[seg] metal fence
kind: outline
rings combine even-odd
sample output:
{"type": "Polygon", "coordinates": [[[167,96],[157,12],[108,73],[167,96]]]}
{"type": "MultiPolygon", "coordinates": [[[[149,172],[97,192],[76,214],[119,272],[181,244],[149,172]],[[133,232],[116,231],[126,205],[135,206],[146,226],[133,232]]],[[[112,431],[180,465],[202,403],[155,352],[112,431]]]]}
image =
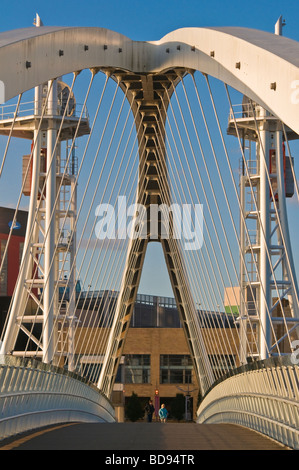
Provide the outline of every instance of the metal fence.
{"type": "Polygon", "coordinates": [[[114,422],[115,418],[113,406],[110,402],[99,390],[77,375],[52,366],[46,365],[40,362],[28,359],[26,360],[8,356],[0,356],[0,440],[30,430],[59,423],[74,422],[114,422]]]}
{"type": "Polygon", "coordinates": [[[293,363],[290,356],[255,362],[249,365],[237,369],[217,383],[213,387],[205,396],[198,410],[198,423],[232,423],[245,426],[268,436],[292,449],[299,449],[299,366],[293,363]]]}

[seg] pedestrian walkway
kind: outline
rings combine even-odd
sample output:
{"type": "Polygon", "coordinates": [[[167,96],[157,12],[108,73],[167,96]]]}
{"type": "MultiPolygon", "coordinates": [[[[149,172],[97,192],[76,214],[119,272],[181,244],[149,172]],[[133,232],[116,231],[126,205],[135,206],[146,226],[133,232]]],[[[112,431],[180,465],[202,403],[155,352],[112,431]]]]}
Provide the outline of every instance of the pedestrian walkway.
{"type": "Polygon", "coordinates": [[[238,426],[227,424],[217,424],[171,423],[164,424],[158,423],[83,424],[64,425],[33,432],[20,437],[16,440],[0,444],[0,450],[104,450],[108,451],[153,450],[159,451],[176,450],[280,450],[285,448],[260,434],[238,426]]]}

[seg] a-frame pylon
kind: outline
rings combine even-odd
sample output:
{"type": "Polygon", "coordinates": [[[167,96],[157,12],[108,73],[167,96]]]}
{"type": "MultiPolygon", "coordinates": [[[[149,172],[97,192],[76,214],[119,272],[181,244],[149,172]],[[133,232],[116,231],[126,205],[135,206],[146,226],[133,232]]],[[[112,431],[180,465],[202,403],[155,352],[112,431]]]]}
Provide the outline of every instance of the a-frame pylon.
{"type": "MultiPolygon", "coordinates": [[[[173,88],[179,79],[178,71],[171,70],[163,74],[152,74],[140,75],[123,73],[119,71],[114,72],[114,76],[118,79],[131,104],[138,132],[139,152],[139,177],[136,203],[143,206],[149,215],[150,206],[164,204],[170,207],[171,201],[166,160],[165,131],[166,114],[173,88]]],[[[131,238],[128,249],[126,263],[111,330],[98,384],[99,388],[109,397],[111,396],[115,379],[132,315],[140,280],[147,247],[151,237],[151,227],[145,226],[146,234],[144,238],[131,238]]],[[[201,332],[197,322],[197,314],[189,284],[180,245],[170,231],[168,239],[161,236],[163,228],[159,221],[157,241],[161,243],[177,306],[194,366],[195,373],[202,393],[204,393],[214,381],[213,374],[201,332]]]]}

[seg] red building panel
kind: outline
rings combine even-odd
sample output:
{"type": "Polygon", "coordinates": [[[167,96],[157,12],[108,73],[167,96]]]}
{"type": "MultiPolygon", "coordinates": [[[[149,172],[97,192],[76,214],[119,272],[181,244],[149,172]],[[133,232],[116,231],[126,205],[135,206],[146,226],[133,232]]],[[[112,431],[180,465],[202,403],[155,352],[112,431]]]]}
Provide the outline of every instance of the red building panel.
{"type": "MultiPolygon", "coordinates": [[[[25,236],[27,217],[27,212],[23,211],[19,211],[9,244],[5,259],[0,276],[0,296],[11,297],[13,293],[18,274],[25,236]]],[[[14,217],[15,211],[14,209],[0,207],[0,266],[1,266],[7,242],[14,217]]]]}

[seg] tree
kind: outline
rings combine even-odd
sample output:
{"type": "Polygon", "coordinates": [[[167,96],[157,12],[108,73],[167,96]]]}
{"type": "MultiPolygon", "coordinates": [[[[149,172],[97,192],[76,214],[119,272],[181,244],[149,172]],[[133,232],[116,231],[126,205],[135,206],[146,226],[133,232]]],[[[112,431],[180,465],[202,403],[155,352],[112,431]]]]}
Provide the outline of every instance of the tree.
{"type": "Polygon", "coordinates": [[[175,419],[179,420],[179,421],[183,419],[184,418],[185,408],[185,398],[183,394],[177,394],[173,401],[172,400],[171,409],[171,413],[175,419]]]}
{"type": "Polygon", "coordinates": [[[140,401],[138,397],[138,395],[133,392],[132,391],[132,395],[128,399],[126,407],[126,415],[129,420],[133,422],[134,422],[144,417],[144,410],[140,401]]]}

